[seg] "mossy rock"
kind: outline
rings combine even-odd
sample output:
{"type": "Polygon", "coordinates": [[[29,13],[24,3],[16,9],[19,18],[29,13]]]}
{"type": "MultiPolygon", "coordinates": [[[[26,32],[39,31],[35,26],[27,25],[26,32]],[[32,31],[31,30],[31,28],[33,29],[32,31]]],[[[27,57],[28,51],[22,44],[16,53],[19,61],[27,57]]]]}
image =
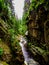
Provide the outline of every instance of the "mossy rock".
{"type": "MultiPolygon", "coordinates": [[[[3,61],[9,62],[11,59],[12,58],[11,51],[8,45],[1,41],[0,42],[0,48],[3,49],[3,53],[2,53],[1,58],[3,59],[3,61]]],[[[2,49],[1,51],[2,52],[2,49]]]]}
{"type": "Polygon", "coordinates": [[[7,62],[1,61],[0,60],[0,65],[10,65],[6,63],[7,62]]]}

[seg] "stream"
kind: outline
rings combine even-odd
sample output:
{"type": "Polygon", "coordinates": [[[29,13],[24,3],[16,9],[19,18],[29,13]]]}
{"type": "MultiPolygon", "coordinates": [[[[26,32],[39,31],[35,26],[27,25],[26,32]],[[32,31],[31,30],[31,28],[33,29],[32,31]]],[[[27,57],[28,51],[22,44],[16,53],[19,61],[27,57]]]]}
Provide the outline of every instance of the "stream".
{"type": "Polygon", "coordinates": [[[26,37],[20,36],[19,38],[20,42],[19,43],[21,47],[23,53],[24,59],[25,64],[28,65],[41,65],[33,59],[30,55],[30,53],[27,47],[27,43],[28,44],[26,39],[24,38],[26,37]]]}

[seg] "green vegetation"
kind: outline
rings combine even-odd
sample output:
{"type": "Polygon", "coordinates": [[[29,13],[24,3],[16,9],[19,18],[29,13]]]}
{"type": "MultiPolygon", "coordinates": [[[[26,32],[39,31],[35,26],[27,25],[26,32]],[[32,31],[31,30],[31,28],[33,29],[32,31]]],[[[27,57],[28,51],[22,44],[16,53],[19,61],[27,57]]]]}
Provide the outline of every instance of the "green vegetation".
{"type": "MultiPolygon", "coordinates": [[[[47,1],[46,0],[31,0],[31,3],[28,10],[28,12],[24,14],[25,20],[26,20],[26,22],[29,22],[27,24],[28,25],[28,31],[29,31],[29,34],[28,37],[30,37],[28,39],[29,40],[29,43],[28,44],[30,48],[29,48],[32,52],[37,57],[36,55],[38,55],[38,54],[41,55],[44,59],[47,62],[45,64],[42,64],[44,65],[47,63],[49,64],[48,62],[49,62],[48,60],[49,60],[48,58],[49,58],[48,56],[49,56],[49,41],[48,41],[48,36],[49,36],[48,31],[49,29],[48,28],[49,26],[47,25],[48,24],[49,18],[48,18],[48,13],[49,13],[49,1],[48,0],[47,1]],[[41,37],[42,34],[45,34],[41,37]],[[34,37],[34,35],[36,36],[37,35],[37,37],[34,37]],[[33,25],[34,23],[36,26],[33,25]],[[38,32],[36,33],[36,32],[38,32]],[[35,19],[35,20],[34,19],[35,19]],[[48,21],[47,21],[48,20],[48,21]],[[47,22],[46,21],[47,21],[47,22]],[[46,31],[47,31],[47,32],[46,31]],[[44,37],[44,38],[43,38],[44,37]],[[42,39],[43,39],[43,40],[42,39]]],[[[44,60],[43,63],[44,63],[44,60]]],[[[41,58],[40,59],[41,60],[41,58]]],[[[27,7],[27,6],[26,6],[27,7]]],[[[36,59],[37,60],[37,59],[36,59]]]]}
{"type": "Polygon", "coordinates": [[[0,55],[4,54],[3,53],[3,49],[1,47],[0,49],[0,55]]]}
{"type": "Polygon", "coordinates": [[[43,5],[48,11],[48,8],[49,4],[48,6],[49,2],[48,0],[47,1],[45,0],[32,0],[31,4],[29,9],[32,10],[33,9],[37,10],[38,6],[43,5]]]}
{"type": "MultiPolygon", "coordinates": [[[[10,64],[8,65],[16,65],[16,64],[20,65],[20,63],[24,65],[23,62],[24,61],[22,57],[22,61],[21,58],[22,56],[23,58],[23,53],[22,55],[21,49],[19,44],[19,40],[18,42],[17,38],[20,34],[21,35],[25,36],[25,32],[28,30],[29,31],[29,35],[27,36],[29,51],[30,49],[32,53],[36,60],[40,62],[41,64],[42,65],[48,64],[47,65],[49,64],[49,1],[47,0],[32,0],[29,7],[28,11],[23,13],[23,15],[22,20],[17,19],[13,13],[12,12],[10,1],[9,3],[8,0],[0,0],[0,62],[2,63],[2,61],[5,61],[5,62],[3,62],[3,65],[6,65],[10,64]],[[33,37],[33,35],[35,32],[33,34],[32,29],[33,31],[33,27],[28,27],[32,25],[29,24],[28,26],[29,21],[30,22],[33,21],[37,24],[39,28],[36,30],[37,34],[36,35],[40,34],[39,35],[40,36],[35,37],[37,38],[33,37]],[[33,16],[34,17],[32,13],[34,10],[36,15],[35,20],[36,21],[32,20],[29,19],[31,19],[30,16],[31,16],[33,20],[33,16]],[[40,11],[39,8],[40,10],[43,6],[44,10],[40,11]],[[44,29],[43,31],[39,31],[42,29],[44,29]],[[43,36],[41,34],[45,34],[43,36]],[[7,64],[5,63],[7,62],[9,64],[7,64]],[[39,61],[42,60],[41,62],[39,61]],[[30,13],[31,11],[31,15],[30,13]],[[42,32],[44,31],[44,33],[42,32]],[[43,38],[44,36],[44,40],[43,38]],[[12,60],[11,58],[12,56],[12,60]],[[7,61],[5,60],[9,60],[7,61]]],[[[27,7],[28,3],[26,6],[26,4],[23,6],[27,7]]],[[[35,31],[35,27],[34,30],[35,31]]]]}
{"type": "Polygon", "coordinates": [[[20,64],[20,62],[21,62],[22,65],[23,61],[20,61],[20,58],[21,56],[20,55],[22,55],[22,53],[21,52],[19,53],[19,51],[21,51],[21,49],[19,43],[16,37],[18,36],[19,33],[20,35],[25,35],[25,33],[27,29],[26,23],[25,23],[26,21],[24,20],[24,21],[23,20],[19,20],[17,18],[15,18],[15,15],[14,16],[11,9],[11,5],[10,2],[8,2],[8,0],[0,0],[0,64],[3,64],[3,65],[8,65],[8,64],[6,64],[6,62],[11,63],[9,65],[15,65],[15,63],[14,62],[16,62],[16,64],[20,64]],[[18,61],[19,63],[17,63],[18,61]],[[11,53],[12,53],[12,56],[11,53]],[[2,62],[5,61],[5,62],[2,62]],[[2,46],[2,45],[4,45],[2,46]],[[17,54],[15,55],[15,54],[17,54]],[[12,57],[12,59],[11,58],[12,57]],[[17,58],[19,58],[17,59],[17,58]],[[15,60],[16,59],[16,61],[15,60]],[[17,60],[19,60],[17,61],[17,60]],[[14,62],[13,62],[14,61],[14,62]]]}

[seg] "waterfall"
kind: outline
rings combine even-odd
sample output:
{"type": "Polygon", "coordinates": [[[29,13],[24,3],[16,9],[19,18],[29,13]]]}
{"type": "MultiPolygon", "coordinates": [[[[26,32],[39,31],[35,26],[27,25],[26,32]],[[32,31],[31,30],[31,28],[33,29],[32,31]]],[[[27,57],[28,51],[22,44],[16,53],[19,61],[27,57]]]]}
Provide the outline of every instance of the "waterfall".
{"type": "Polygon", "coordinates": [[[23,54],[25,62],[26,65],[39,65],[39,63],[34,60],[30,55],[30,53],[27,47],[27,40],[22,36],[20,36],[20,42],[19,43],[22,49],[23,54]]]}
{"type": "Polygon", "coordinates": [[[15,15],[16,17],[17,15],[19,19],[21,19],[23,15],[23,10],[24,4],[24,0],[12,0],[12,3],[14,7],[15,15]]]}

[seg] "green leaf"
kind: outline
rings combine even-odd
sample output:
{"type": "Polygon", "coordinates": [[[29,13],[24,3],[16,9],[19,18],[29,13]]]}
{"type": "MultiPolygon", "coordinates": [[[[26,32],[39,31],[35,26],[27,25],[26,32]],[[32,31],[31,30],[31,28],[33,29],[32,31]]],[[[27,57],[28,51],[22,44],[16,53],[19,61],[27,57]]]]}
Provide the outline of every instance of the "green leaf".
{"type": "Polygon", "coordinates": [[[0,55],[4,54],[3,53],[3,49],[1,47],[0,49],[0,55]]]}

